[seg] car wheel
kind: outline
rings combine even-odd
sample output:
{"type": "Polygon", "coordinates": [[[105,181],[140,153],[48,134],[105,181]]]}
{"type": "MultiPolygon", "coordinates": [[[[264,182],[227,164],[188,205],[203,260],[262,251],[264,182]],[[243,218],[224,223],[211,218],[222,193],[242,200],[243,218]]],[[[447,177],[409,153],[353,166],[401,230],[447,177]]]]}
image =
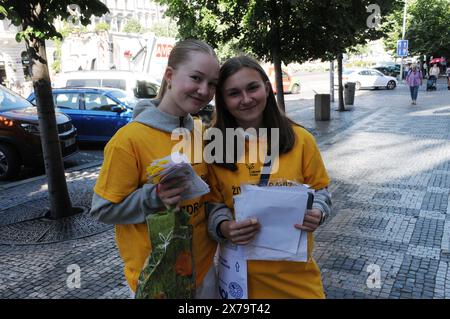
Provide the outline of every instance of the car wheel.
{"type": "Polygon", "coordinates": [[[298,84],[294,84],[291,91],[292,94],[296,94],[300,93],[300,85],[298,84]]]}
{"type": "Polygon", "coordinates": [[[389,81],[386,87],[388,90],[392,90],[395,89],[396,85],[395,81],[389,81]]]}
{"type": "Polygon", "coordinates": [[[356,82],[355,85],[355,90],[360,90],[361,88],[361,83],[360,82],[356,82]]]}
{"type": "Polygon", "coordinates": [[[13,178],[17,176],[20,170],[21,165],[20,161],[20,157],[14,149],[7,145],[0,144],[0,180],[7,180],[13,178]]]}

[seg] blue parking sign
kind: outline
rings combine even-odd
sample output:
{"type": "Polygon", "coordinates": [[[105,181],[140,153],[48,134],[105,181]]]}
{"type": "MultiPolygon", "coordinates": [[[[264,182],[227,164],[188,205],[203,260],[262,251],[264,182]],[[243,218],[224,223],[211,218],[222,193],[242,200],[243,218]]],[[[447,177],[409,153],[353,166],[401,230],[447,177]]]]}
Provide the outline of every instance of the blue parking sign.
{"type": "Polygon", "coordinates": [[[408,40],[398,40],[397,43],[397,56],[402,57],[406,57],[408,54],[408,40]]]}

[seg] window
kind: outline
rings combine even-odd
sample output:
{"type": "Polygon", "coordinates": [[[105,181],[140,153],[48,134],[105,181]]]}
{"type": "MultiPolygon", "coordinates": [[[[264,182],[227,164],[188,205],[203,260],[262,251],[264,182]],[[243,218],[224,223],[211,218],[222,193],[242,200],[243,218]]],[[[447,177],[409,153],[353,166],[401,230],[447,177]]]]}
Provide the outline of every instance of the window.
{"type": "Polygon", "coordinates": [[[0,87],[0,110],[19,109],[23,108],[32,107],[33,105],[29,102],[14,92],[2,87],[0,87]]]}
{"type": "Polygon", "coordinates": [[[152,83],[145,81],[137,81],[137,85],[135,89],[134,95],[138,98],[152,98],[156,97],[158,90],[158,86],[152,83]]]}
{"type": "Polygon", "coordinates": [[[120,91],[111,91],[110,94],[112,96],[124,104],[131,108],[135,108],[133,107],[140,101],[132,95],[127,93],[128,92],[120,91]]]}
{"type": "Polygon", "coordinates": [[[376,71],[370,71],[370,75],[375,76],[383,76],[380,72],[376,71]]]}
{"type": "Polygon", "coordinates": [[[78,93],[62,93],[58,94],[53,94],[54,99],[54,103],[56,107],[60,108],[71,109],[79,109],[79,101],[80,97],[78,93]]]}
{"type": "Polygon", "coordinates": [[[122,79],[103,79],[101,85],[103,87],[107,87],[116,88],[124,90],[126,90],[126,81],[122,79]]]}
{"type": "Polygon", "coordinates": [[[87,110],[104,111],[111,111],[112,107],[119,105],[114,101],[108,97],[102,94],[96,93],[85,93],[85,109],[87,110]]]}
{"type": "Polygon", "coordinates": [[[100,87],[101,85],[101,80],[99,79],[71,79],[73,80],[68,80],[66,84],[67,87],[100,87]]]}

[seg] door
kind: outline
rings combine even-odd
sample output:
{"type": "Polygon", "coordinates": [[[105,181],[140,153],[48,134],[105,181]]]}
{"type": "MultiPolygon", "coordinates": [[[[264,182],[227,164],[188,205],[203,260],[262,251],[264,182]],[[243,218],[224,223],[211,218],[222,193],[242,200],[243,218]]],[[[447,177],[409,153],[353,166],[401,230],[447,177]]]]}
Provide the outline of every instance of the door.
{"type": "Polygon", "coordinates": [[[79,92],[53,92],[54,104],[58,111],[67,115],[71,118],[73,124],[77,130],[77,139],[80,140],[82,139],[82,130],[79,129],[83,124],[82,118],[83,112],[81,109],[81,97],[79,92]]]}
{"type": "Polygon", "coordinates": [[[120,113],[111,111],[113,107],[117,106],[119,104],[104,94],[100,93],[84,93],[83,101],[84,101],[83,132],[86,141],[108,141],[116,131],[116,124],[120,119],[120,113]]]}
{"type": "Polygon", "coordinates": [[[387,85],[387,78],[380,72],[374,70],[370,70],[372,76],[373,75],[375,78],[374,86],[379,87],[383,87],[387,85]]]}
{"type": "Polygon", "coordinates": [[[368,70],[364,70],[359,72],[358,80],[361,84],[361,87],[372,87],[375,85],[376,77],[375,75],[371,73],[372,72],[368,70]]]}

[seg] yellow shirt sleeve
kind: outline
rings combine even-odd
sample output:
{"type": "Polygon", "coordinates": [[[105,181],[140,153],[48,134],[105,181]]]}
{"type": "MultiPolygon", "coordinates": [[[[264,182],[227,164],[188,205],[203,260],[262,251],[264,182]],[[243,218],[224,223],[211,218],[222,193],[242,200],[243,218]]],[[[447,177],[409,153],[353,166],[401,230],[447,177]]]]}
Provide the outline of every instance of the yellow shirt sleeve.
{"type": "Polygon", "coordinates": [[[114,142],[107,145],[104,152],[104,161],[96,184],[94,188],[95,193],[101,197],[114,203],[119,203],[127,196],[138,188],[139,188],[140,178],[140,174],[136,157],[117,142],[114,142]]]}
{"type": "Polygon", "coordinates": [[[205,201],[213,203],[225,203],[225,201],[221,190],[222,188],[221,184],[218,179],[214,171],[213,166],[215,164],[209,164],[207,165],[208,169],[208,183],[210,188],[210,192],[209,193],[205,195],[205,201]]]}
{"type": "Polygon", "coordinates": [[[314,138],[308,131],[304,131],[301,137],[296,135],[304,140],[303,161],[303,175],[305,179],[305,184],[309,185],[313,188],[317,190],[321,189],[328,186],[330,182],[327,172],[319,150],[314,138]]]}

